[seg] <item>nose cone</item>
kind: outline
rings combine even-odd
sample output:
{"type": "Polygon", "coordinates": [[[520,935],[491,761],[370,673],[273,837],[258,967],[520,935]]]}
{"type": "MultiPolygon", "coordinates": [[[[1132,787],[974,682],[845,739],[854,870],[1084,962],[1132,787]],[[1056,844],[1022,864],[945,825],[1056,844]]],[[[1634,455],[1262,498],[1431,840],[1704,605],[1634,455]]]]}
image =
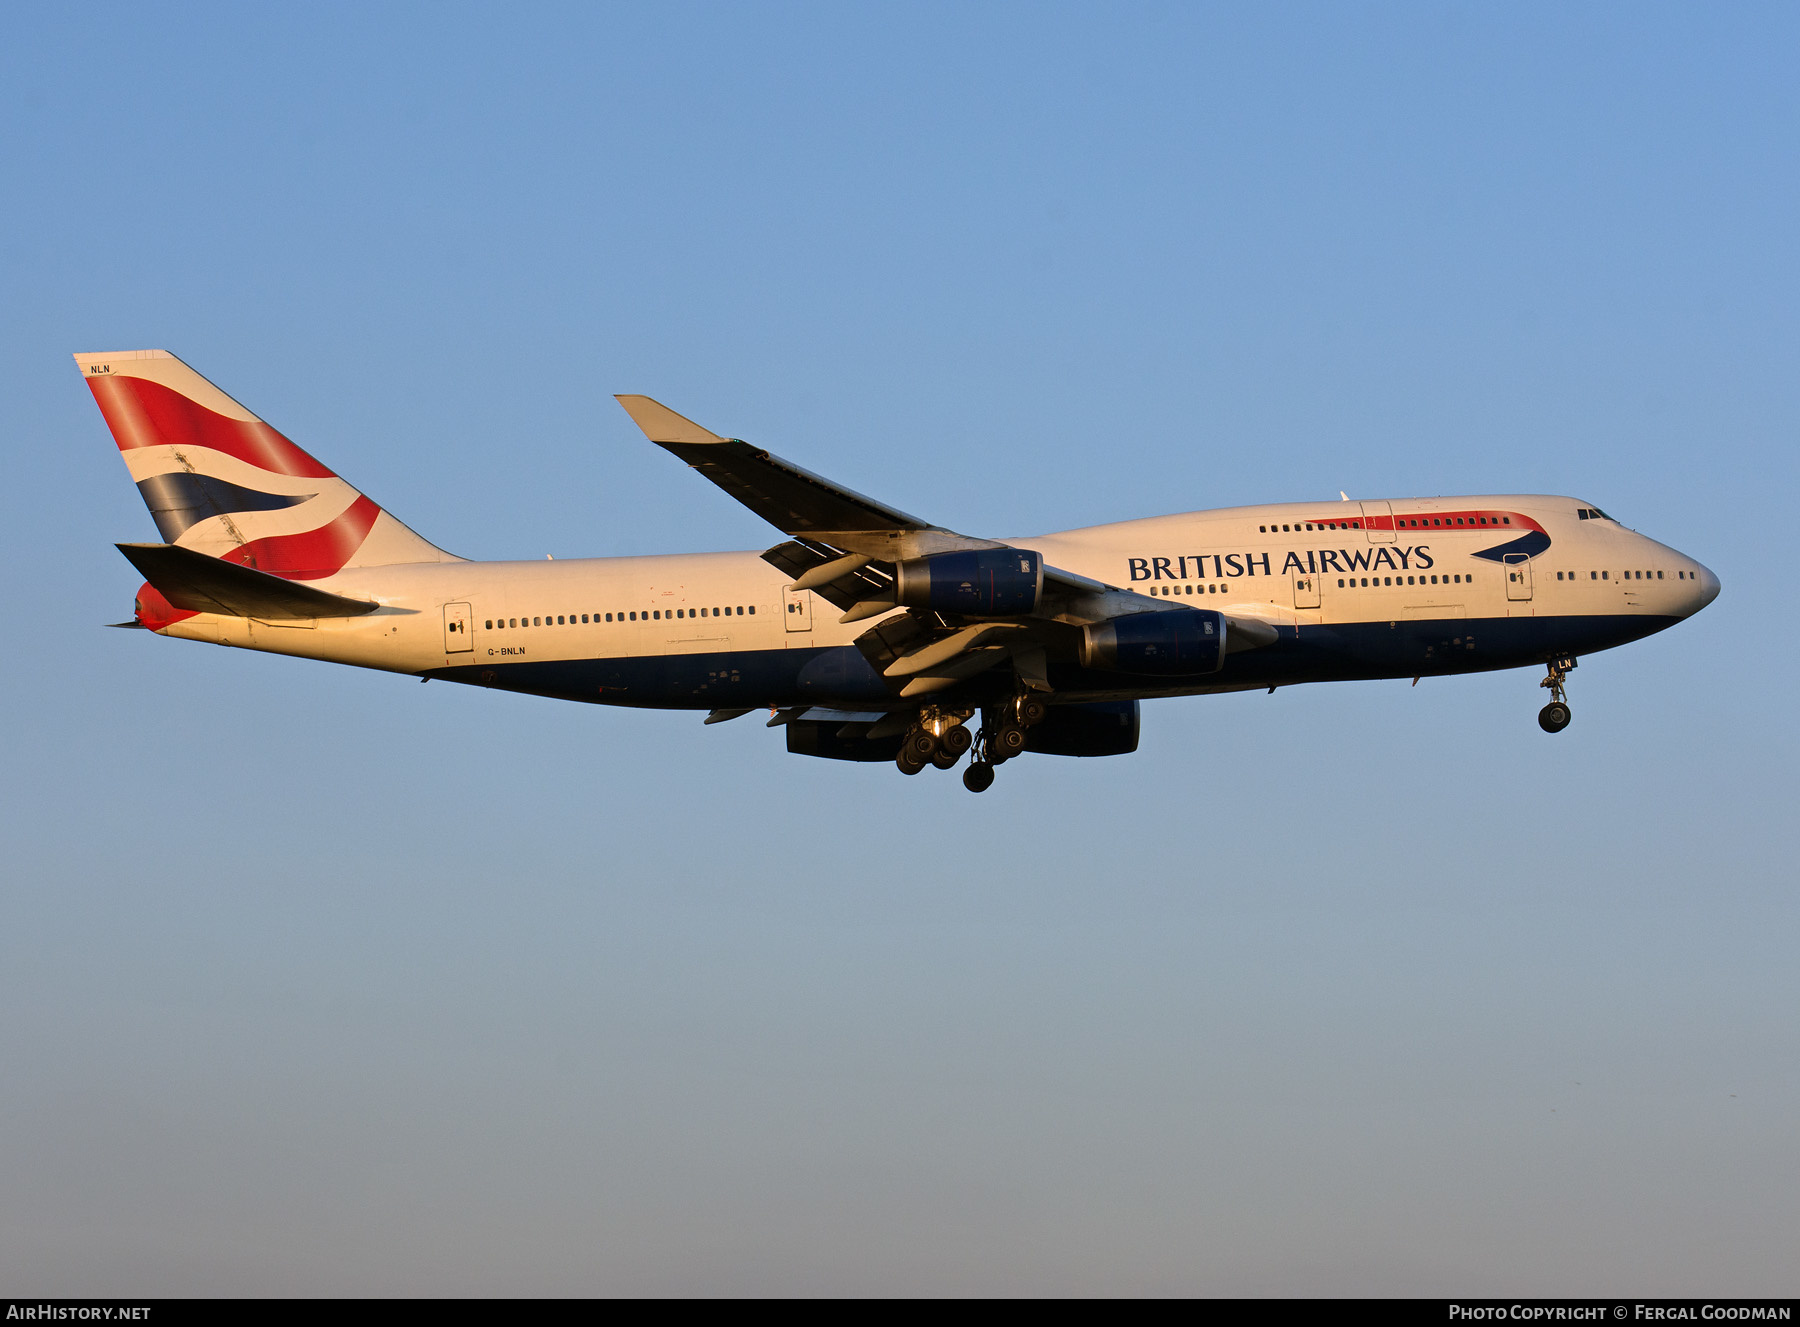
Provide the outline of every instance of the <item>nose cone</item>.
{"type": "Polygon", "coordinates": [[[1698,583],[1694,592],[1690,613],[1696,613],[1711,603],[1720,594],[1721,586],[1719,578],[1710,570],[1696,563],[1695,566],[1698,578],[1698,583]]]}

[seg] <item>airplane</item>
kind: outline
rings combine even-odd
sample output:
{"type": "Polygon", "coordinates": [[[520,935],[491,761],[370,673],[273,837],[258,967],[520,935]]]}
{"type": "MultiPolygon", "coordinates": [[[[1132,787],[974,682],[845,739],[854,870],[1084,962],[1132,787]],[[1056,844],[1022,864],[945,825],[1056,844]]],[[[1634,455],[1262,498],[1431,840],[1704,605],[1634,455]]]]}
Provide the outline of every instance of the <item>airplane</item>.
{"type": "Polygon", "coordinates": [[[1142,700],[1335,681],[1431,677],[1544,665],[1541,728],[1555,734],[1571,721],[1565,683],[1579,656],[1641,639],[1691,616],[1718,596],[1720,580],[1699,562],[1633,531],[1581,498],[1519,494],[1288,503],[1188,512],[1006,540],[965,536],[848,489],[740,439],[719,436],[641,394],[616,398],[645,435],[775,527],[783,542],[757,551],[538,561],[469,561],[439,549],[166,350],[75,355],[163,541],[117,545],[144,578],[129,626],[169,636],[591,704],[704,712],[707,725],[766,709],[793,754],[858,762],[892,761],[906,775],[969,761],[961,778],[974,793],[992,786],[996,766],[1028,752],[1094,758],[1137,750],[1142,700]]]}

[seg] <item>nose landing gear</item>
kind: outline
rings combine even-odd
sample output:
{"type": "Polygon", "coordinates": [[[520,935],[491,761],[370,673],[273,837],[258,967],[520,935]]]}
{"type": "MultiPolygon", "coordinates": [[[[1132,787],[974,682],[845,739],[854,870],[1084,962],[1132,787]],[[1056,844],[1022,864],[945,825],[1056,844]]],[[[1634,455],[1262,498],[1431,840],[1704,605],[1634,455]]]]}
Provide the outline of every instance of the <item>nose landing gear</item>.
{"type": "Polygon", "coordinates": [[[1567,727],[1571,720],[1571,710],[1567,702],[1564,685],[1568,672],[1577,666],[1577,662],[1572,656],[1551,661],[1547,666],[1548,674],[1539,685],[1550,690],[1552,701],[1543,707],[1538,716],[1539,725],[1546,733],[1557,733],[1567,727]]]}

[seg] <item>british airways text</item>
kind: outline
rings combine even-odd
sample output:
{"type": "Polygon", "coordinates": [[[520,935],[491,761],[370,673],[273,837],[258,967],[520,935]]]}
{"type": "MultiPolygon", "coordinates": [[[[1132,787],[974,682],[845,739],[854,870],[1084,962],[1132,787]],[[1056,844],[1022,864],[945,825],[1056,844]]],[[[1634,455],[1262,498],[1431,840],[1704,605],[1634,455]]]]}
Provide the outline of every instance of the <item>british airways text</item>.
{"type": "Polygon", "coordinates": [[[1428,546],[1379,546],[1371,548],[1288,551],[1279,570],[1273,570],[1271,553],[1239,553],[1127,558],[1130,581],[1226,578],[1333,572],[1428,569],[1436,565],[1428,546]]]}

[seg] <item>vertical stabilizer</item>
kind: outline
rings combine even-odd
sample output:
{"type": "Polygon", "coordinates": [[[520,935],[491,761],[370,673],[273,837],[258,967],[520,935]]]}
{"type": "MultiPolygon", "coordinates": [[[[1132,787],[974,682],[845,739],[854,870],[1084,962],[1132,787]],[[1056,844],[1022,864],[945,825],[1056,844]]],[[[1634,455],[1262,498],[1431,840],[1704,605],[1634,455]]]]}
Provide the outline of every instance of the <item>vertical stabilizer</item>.
{"type": "Polygon", "coordinates": [[[425,540],[176,357],[161,349],[74,355],[165,542],[292,580],[319,580],[354,567],[458,560],[425,540]]]}

